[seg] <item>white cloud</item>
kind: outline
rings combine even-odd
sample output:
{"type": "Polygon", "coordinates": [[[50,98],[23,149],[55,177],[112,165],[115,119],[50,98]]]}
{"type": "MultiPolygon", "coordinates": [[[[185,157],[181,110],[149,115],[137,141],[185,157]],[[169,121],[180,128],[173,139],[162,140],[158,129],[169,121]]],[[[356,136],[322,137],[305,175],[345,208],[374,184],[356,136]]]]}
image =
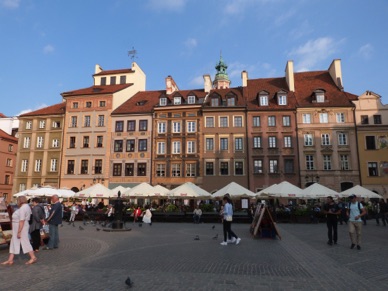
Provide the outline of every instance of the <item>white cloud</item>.
{"type": "Polygon", "coordinates": [[[1,7],[2,6],[6,8],[13,9],[19,8],[20,4],[20,0],[0,0],[1,7]]]}
{"type": "Polygon", "coordinates": [[[289,34],[291,39],[295,40],[296,39],[300,39],[300,38],[309,34],[313,32],[314,31],[310,24],[308,20],[306,20],[303,22],[297,27],[291,30],[289,34]]]}
{"type": "Polygon", "coordinates": [[[55,49],[54,48],[52,45],[46,45],[43,49],[44,54],[49,54],[53,53],[55,49]]]}
{"type": "Polygon", "coordinates": [[[198,86],[204,86],[204,81],[203,76],[198,76],[194,77],[190,82],[189,80],[189,85],[197,87],[198,86]]]}
{"type": "Polygon", "coordinates": [[[193,48],[197,47],[198,43],[196,39],[194,38],[188,38],[184,43],[187,48],[190,49],[195,49],[193,48]]]}
{"type": "Polygon", "coordinates": [[[247,10],[252,6],[262,5],[269,4],[274,4],[275,2],[279,2],[279,0],[228,0],[228,1],[224,7],[224,13],[230,15],[239,15],[244,14],[246,10],[247,10]]]}
{"type": "Polygon", "coordinates": [[[370,44],[365,44],[358,50],[358,54],[364,58],[365,59],[370,59],[374,50],[374,47],[370,44]]]}
{"type": "Polygon", "coordinates": [[[152,9],[155,10],[162,11],[160,10],[166,11],[164,10],[171,11],[178,11],[178,12],[183,10],[187,2],[187,0],[149,0],[148,4],[147,6],[152,9]]]}
{"type": "Polygon", "coordinates": [[[296,71],[301,71],[310,70],[316,66],[317,64],[333,55],[333,54],[337,53],[344,40],[338,41],[330,37],[322,37],[314,40],[310,40],[304,44],[293,50],[289,54],[289,56],[296,56],[296,71]]]}
{"type": "Polygon", "coordinates": [[[41,104],[36,107],[37,108],[31,109],[27,109],[23,110],[17,114],[15,115],[17,116],[31,112],[37,110],[47,107],[49,105],[43,104],[41,104]]]}

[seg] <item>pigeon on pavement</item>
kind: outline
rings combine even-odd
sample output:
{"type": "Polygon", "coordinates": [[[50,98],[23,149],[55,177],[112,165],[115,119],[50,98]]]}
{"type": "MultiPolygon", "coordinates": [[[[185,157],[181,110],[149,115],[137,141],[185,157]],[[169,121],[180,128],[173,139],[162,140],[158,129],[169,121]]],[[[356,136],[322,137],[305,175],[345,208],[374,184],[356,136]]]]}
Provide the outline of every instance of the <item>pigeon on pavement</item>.
{"type": "Polygon", "coordinates": [[[130,278],[131,277],[127,277],[126,281],[125,279],[125,284],[130,287],[132,287],[133,283],[130,278]]]}
{"type": "Polygon", "coordinates": [[[218,234],[217,234],[212,238],[214,239],[218,239],[218,234]]]}
{"type": "Polygon", "coordinates": [[[100,231],[100,228],[97,227],[96,230],[99,231],[100,231]]]}
{"type": "Polygon", "coordinates": [[[212,227],[213,231],[215,229],[215,225],[213,225],[212,227]]]}
{"type": "Polygon", "coordinates": [[[84,228],[80,226],[79,225],[79,230],[84,230],[84,228]]]}
{"type": "Polygon", "coordinates": [[[200,240],[199,237],[199,235],[196,235],[194,239],[195,240],[200,240]]]}

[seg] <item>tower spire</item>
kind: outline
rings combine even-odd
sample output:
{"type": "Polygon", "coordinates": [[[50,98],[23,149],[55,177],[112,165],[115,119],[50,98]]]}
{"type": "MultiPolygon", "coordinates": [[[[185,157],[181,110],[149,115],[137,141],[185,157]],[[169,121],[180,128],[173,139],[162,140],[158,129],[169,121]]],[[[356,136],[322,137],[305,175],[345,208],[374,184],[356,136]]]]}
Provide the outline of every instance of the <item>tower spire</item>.
{"type": "Polygon", "coordinates": [[[222,49],[220,52],[220,59],[218,63],[216,64],[215,68],[217,71],[216,76],[215,74],[215,79],[213,83],[214,88],[220,89],[223,88],[229,88],[231,82],[226,71],[228,67],[226,63],[223,61],[222,54],[222,49]]]}

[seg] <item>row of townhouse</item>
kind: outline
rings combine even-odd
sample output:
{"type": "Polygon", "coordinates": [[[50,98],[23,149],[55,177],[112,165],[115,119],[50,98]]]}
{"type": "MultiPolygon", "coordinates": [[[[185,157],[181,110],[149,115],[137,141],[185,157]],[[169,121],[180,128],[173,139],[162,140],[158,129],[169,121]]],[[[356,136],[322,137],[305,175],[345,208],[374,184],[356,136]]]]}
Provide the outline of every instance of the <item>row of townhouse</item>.
{"type": "Polygon", "coordinates": [[[247,71],[242,72],[242,86],[230,88],[230,81],[226,72],[227,66],[221,58],[216,67],[217,72],[213,82],[209,75],[204,75],[204,89],[180,90],[172,77],[167,76],[165,90],[145,91],[146,75],[135,62],[130,69],[105,71],[96,64],[93,86],[87,88],[61,93],[64,102],[20,116],[19,144],[14,183],[14,193],[39,184],[70,188],[76,191],[99,182],[112,188],[118,185],[131,186],[144,182],[163,185],[171,188],[190,181],[209,191],[215,191],[233,180],[254,192],[284,180],[304,188],[314,182],[318,182],[335,190],[341,191],[360,183],[384,195],[388,180],[383,152],[388,151],[383,145],[388,125],[387,106],[381,104],[380,96],[369,91],[358,97],[343,90],[340,60],[334,60],[328,70],[294,73],[292,60],[287,62],[284,77],[272,78],[248,79],[247,71]],[[375,146],[372,151],[372,136],[374,136],[375,146]]]}

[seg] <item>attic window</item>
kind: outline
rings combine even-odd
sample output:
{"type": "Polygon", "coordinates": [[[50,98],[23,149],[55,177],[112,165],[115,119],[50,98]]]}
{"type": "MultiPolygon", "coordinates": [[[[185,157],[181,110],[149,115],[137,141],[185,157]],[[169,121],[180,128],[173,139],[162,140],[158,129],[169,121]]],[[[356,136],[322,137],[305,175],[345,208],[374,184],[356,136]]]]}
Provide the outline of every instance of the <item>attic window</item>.
{"type": "Polygon", "coordinates": [[[268,95],[260,95],[259,98],[259,102],[260,106],[268,106],[268,95]]]}
{"type": "Polygon", "coordinates": [[[285,93],[281,92],[280,91],[277,95],[278,101],[278,105],[287,105],[287,98],[285,93]]]}
{"type": "Polygon", "coordinates": [[[314,92],[315,96],[315,102],[318,103],[324,103],[325,101],[325,94],[324,90],[317,90],[314,92]]]}
{"type": "Polygon", "coordinates": [[[194,95],[190,95],[189,97],[188,95],[187,102],[189,104],[195,104],[195,96],[194,95]]]}
{"type": "Polygon", "coordinates": [[[162,97],[161,99],[160,97],[159,104],[161,106],[166,106],[167,104],[167,98],[166,97],[162,97]]]}
{"type": "Polygon", "coordinates": [[[235,106],[235,97],[230,97],[228,98],[227,99],[227,106],[235,106]]]}
{"type": "Polygon", "coordinates": [[[106,77],[101,77],[101,85],[104,86],[106,85],[106,77]]]}
{"type": "Polygon", "coordinates": [[[181,103],[181,97],[174,97],[174,105],[180,105],[181,103]]]}
{"type": "Polygon", "coordinates": [[[93,92],[96,93],[100,92],[103,90],[100,88],[95,88],[97,87],[93,88],[93,92]]]}
{"type": "Polygon", "coordinates": [[[138,106],[144,106],[147,102],[147,100],[143,100],[138,102],[135,104],[138,106]]]}

